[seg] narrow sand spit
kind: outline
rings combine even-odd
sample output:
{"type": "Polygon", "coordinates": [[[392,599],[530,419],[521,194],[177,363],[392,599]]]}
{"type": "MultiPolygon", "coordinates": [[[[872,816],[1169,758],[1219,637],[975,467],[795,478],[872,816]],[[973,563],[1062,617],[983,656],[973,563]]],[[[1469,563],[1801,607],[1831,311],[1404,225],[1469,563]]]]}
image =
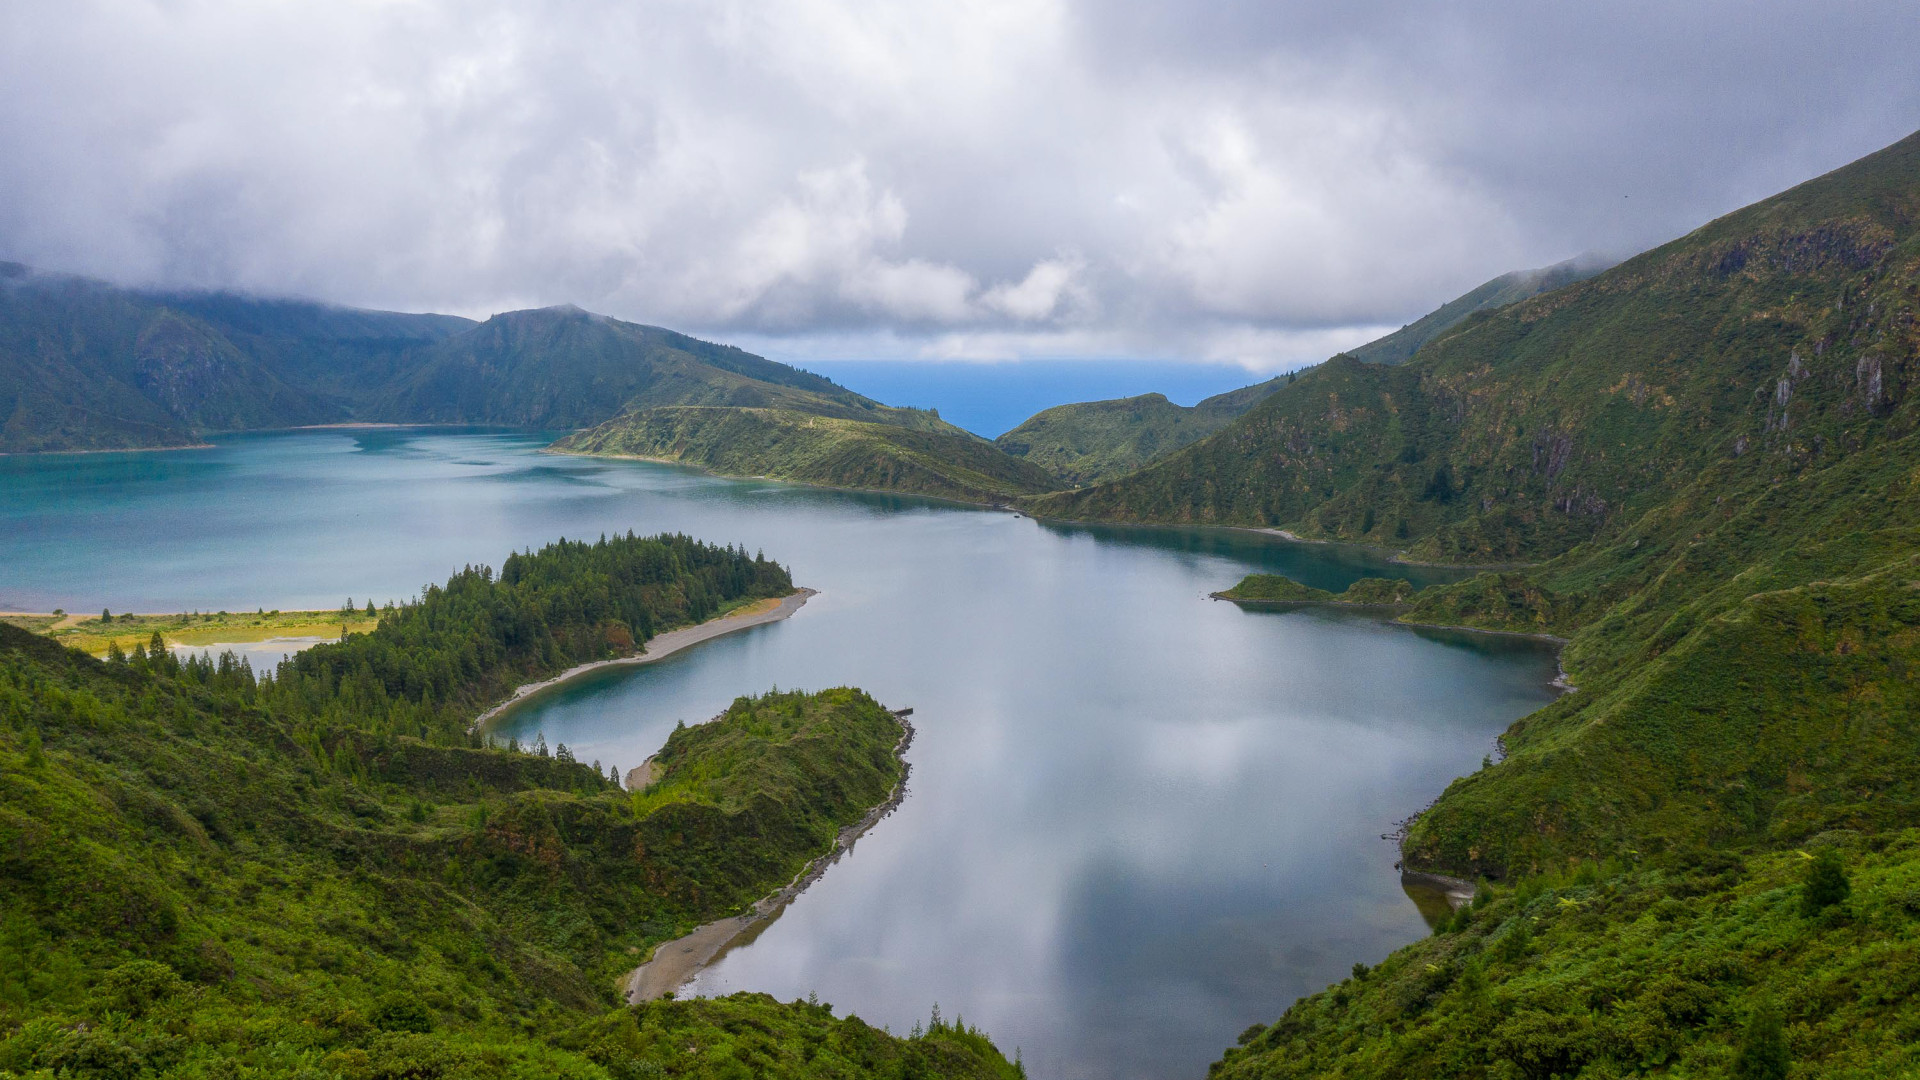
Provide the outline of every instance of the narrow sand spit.
{"type": "MultiPolygon", "coordinates": [[[[679,989],[749,932],[769,922],[853,846],[854,842],[898,806],[904,797],[908,771],[903,756],[915,732],[906,718],[911,708],[894,712],[904,728],[893,755],[904,764],[901,779],[885,800],[857,822],[840,830],[831,850],[809,862],[788,886],[756,902],[748,912],[702,925],[685,936],[658,944],[651,958],[634,970],[626,979],[625,996],[630,1003],[652,1000],[679,989]]],[[[651,758],[642,768],[652,768],[651,758]]]]}
{"type": "Polygon", "coordinates": [[[590,671],[605,667],[651,663],[698,643],[752,627],[782,620],[789,617],[816,594],[817,590],[802,588],[772,604],[757,604],[696,625],[660,633],[648,641],[640,655],[579,665],[549,679],[520,686],[509,699],[481,714],[473,723],[472,728],[477,730],[502,713],[530,697],[590,671]]]}

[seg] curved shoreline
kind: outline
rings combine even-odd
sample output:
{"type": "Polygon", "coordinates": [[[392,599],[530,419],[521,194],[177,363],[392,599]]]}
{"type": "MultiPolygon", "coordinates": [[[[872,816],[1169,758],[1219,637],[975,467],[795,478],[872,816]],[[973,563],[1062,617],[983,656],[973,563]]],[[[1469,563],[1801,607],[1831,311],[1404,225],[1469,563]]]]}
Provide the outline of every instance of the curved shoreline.
{"type": "Polygon", "coordinates": [[[858,821],[839,830],[831,849],[809,861],[788,885],[755,902],[747,912],[704,924],[680,937],[658,943],[647,961],[634,968],[623,980],[622,993],[629,1004],[652,1000],[677,992],[749,932],[766,925],[852,847],[858,839],[901,804],[905,796],[911,767],[904,757],[916,731],[906,717],[912,713],[911,708],[892,711],[903,729],[892,755],[902,765],[901,777],[884,801],[870,810],[858,821]]]}
{"type": "Polygon", "coordinates": [[[638,655],[578,665],[548,679],[519,686],[509,698],[480,714],[470,725],[470,730],[478,731],[492,720],[531,698],[588,672],[608,667],[651,663],[706,640],[788,618],[819,591],[803,587],[783,598],[771,609],[749,613],[740,610],[690,626],[663,632],[648,640],[638,655]]]}

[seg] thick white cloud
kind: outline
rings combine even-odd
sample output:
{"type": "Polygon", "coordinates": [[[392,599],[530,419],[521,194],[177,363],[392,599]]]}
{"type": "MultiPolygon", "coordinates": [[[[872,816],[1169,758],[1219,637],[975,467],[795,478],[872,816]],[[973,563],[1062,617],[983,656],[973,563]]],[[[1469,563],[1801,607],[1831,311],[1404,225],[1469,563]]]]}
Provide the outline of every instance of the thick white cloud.
{"type": "Polygon", "coordinates": [[[1554,5],[1495,0],[1443,7],[1399,2],[959,0],[937,5],[821,0],[780,3],[597,0],[537,6],[494,0],[343,0],[324,5],[209,0],[23,0],[0,11],[0,257],[132,281],[294,293],[360,304],[476,313],[559,301],[756,344],[778,355],[1154,355],[1274,365],[1311,359],[1407,319],[1493,274],[1590,250],[1627,252],[1905,135],[1920,114],[1920,24],[1902,2],[1813,5],[1764,0],[1554,5]]]}

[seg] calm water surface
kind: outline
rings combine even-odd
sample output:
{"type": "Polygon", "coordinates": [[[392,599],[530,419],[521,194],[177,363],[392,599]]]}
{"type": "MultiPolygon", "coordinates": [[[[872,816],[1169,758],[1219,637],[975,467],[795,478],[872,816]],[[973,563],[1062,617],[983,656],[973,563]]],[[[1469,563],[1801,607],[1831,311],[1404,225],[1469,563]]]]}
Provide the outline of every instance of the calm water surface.
{"type": "Polygon", "coordinates": [[[294,609],[406,597],[458,567],[563,536],[671,530],[765,550],[822,593],[791,620],[714,641],[649,667],[596,673],[505,716],[501,732],[567,742],[581,758],[630,768],[657,748],[675,723],[712,717],[734,696],[773,687],[862,686],[889,705],[916,709],[910,797],[777,920],[698,979],[697,991],[808,994],[903,1033],[937,1004],[1021,1053],[1035,1077],[1196,1077],[1240,1031],[1426,931],[1379,836],[1480,760],[1509,721],[1551,699],[1552,654],[1530,643],[1415,631],[1329,610],[1250,614],[1205,596],[1262,567],[1332,590],[1383,566],[1364,553],[1217,530],[1049,527],[1018,516],[895,498],[717,479],[670,467],[539,455],[540,438],[514,433],[385,430],[249,436],[199,451],[0,459],[0,610],[294,609]]]}

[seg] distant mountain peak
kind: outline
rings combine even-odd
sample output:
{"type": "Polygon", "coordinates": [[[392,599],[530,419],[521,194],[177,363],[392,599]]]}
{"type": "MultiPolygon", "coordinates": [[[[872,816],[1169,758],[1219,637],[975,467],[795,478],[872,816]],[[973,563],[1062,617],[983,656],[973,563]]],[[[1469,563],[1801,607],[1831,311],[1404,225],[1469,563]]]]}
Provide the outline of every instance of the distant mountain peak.
{"type": "Polygon", "coordinates": [[[609,317],[590,312],[572,303],[565,303],[541,307],[511,310],[493,314],[488,321],[510,322],[551,321],[569,319],[588,319],[610,321],[609,317]]]}

